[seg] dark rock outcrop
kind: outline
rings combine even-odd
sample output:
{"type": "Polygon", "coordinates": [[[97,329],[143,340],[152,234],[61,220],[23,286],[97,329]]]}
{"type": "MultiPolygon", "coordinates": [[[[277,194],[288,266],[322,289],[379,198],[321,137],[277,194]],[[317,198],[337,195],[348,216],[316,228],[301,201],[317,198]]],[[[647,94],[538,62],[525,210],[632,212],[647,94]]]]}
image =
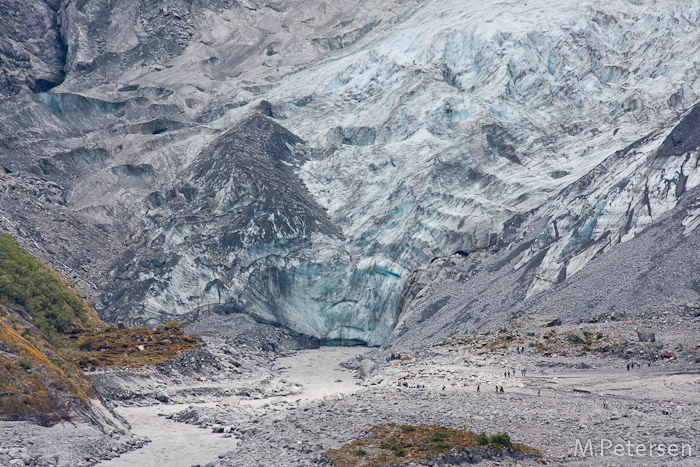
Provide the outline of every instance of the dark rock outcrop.
{"type": "Polygon", "coordinates": [[[6,97],[20,94],[45,92],[62,83],[65,75],[66,48],[60,29],[59,0],[30,0],[19,2],[11,0],[1,0],[0,5],[0,66],[0,96],[6,97]]]}

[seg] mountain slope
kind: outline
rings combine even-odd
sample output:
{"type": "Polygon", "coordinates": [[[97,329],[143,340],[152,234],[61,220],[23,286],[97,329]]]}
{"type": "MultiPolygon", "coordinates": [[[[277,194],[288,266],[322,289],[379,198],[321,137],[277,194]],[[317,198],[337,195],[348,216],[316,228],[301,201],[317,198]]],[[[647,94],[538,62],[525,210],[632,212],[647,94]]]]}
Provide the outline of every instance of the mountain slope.
{"type": "Polygon", "coordinates": [[[502,326],[525,314],[541,314],[557,316],[566,321],[618,319],[629,316],[656,317],[679,309],[700,308],[698,257],[700,188],[697,159],[700,155],[699,120],[700,107],[695,106],[669,133],[649,136],[610,157],[592,171],[538,209],[519,218],[511,230],[517,237],[513,243],[502,241],[498,247],[469,255],[441,259],[414,276],[405,294],[401,322],[392,335],[391,342],[415,346],[454,334],[457,328],[474,330],[502,326]]]}

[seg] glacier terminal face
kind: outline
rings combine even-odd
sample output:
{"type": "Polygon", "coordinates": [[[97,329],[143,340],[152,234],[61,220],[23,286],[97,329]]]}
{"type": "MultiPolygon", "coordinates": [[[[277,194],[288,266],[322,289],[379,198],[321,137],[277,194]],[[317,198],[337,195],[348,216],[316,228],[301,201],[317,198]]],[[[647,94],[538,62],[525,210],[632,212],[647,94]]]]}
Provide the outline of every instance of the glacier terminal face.
{"type": "MultiPolygon", "coordinates": [[[[530,298],[579,272],[601,250],[626,242],[675,205],[682,194],[697,185],[697,156],[689,146],[680,154],[671,129],[691,108],[700,92],[700,6],[686,1],[651,2],[534,0],[527,3],[431,1],[276,2],[170,1],[162,5],[126,0],[118,10],[105,0],[62,3],[45,27],[59,27],[67,49],[60,55],[63,81],[49,93],[25,94],[26,89],[0,104],[1,164],[10,175],[22,173],[58,184],[62,191],[61,207],[50,221],[67,216],[89,231],[100,231],[111,248],[97,262],[73,262],[70,266],[106,292],[100,297],[107,318],[155,324],[174,317],[191,321],[204,312],[243,312],[331,342],[383,343],[396,325],[409,278],[437,258],[503,246],[519,239],[527,227],[512,221],[532,212],[551,222],[515,268],[537,261],[537,274],[525,286],[530,298]],[[587,186],[586,181],[604,166],[610,171],[587,186]]],[[[63,265],[70,234],[51,239],[64,247],[45,250],[43,256],[63,265]]],[[[37,235],[15,223],[4,227],[32,243],[37,235]]]]}

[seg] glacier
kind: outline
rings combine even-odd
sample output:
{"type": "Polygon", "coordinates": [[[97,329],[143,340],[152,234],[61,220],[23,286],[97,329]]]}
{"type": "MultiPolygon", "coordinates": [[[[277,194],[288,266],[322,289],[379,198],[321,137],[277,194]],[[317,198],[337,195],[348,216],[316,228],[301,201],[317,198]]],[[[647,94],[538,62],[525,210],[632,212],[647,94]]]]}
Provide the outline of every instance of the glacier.
{"type": "Polygon", "coordinates": [[[66,191],[66,209],[87,223],[104,227],[117,240],[113,255],[90,274],[108,290],[101,298],[105,317],[150,325],[176,318],[187,321],[209,312],[242,312],[333,343],[383,344],[396,326],[410,277],[438,258],[496,248],[516,240],[523,230],[507,231],[513,218],[533,212],[551,221],[517,268],[544,256],[527,291],[531,298],[579,272],[596,255],[632,238],[675,205],[684,191],[698,185],[697,154],[689,147],[683,154],[646,163],[697,101],[700,86],[700,6],[689,1],[598,1],[460,2],[456,0],[316,2],[169,1],[160,6],[127,2],[118,10],[103,0],[81,5],[65,1],[59,12],[67,49],[64,82],[45,94],[21,95],[1,105],[3,135],[19,131],[22,138],[5,141],[0,163],[9,170],[28,172],[59,181],[66,191]],[[632,157],[615,162],[608,177],[576,192],[582,180],[634,143],[639,146],[632,157]],[[250,175],[236,157],[253,152],[260,170],[250,175]],[[220,161],[218,168],[203,168],[210,161],[220,161]],[[46,149],[46,139],[59,141],[46,149]]]}

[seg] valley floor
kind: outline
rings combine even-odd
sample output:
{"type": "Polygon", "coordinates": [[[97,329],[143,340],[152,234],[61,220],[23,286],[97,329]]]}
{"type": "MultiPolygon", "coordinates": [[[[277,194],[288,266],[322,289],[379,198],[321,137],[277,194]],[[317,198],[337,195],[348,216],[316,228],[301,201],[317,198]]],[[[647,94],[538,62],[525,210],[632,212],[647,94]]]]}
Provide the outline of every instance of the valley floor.
{"type": "MultiPolygon", "coordinates": [[[[129,466],[150,467],[188,467],[212,462],[218,459],[218,455],[230,452],[234,458],[237,439],[228,434],[213,434],[211,428],[205,429],[164,418],[186,409],[215,409],[216,402],[207,403],[160,405],[137,407],[122,407],[117,410],[130,424],[135,436],[152,440],[142,448],[125,454],[118,458],[102,462],[98,465],[108,467],[125,467],[129,466]]],[[[299,394],[241,401],[242,406],[253,410],[258,409],[265,410],[272,404],[282,404],[321,399],[325,397],[354,393],[359,387],[353,379],[354,372],[340,368],[339,363],[368,350],[363,348],[332,347],[315,350],[299,351],[295,356],[277,359],[275,369],[280,375],[303,385],[303,391],[299,394]]]]}
{"type": "MultiPolygon", "coordinates": [[[[358,347],[324,347],[270,360],[265,377],[254,380],[275,389],[253,395],[220,397],[205,391],[207,385],[241,385],[242,381],[227,383],[220,378],[188,379],[193,400],[184,403],[155,404],[142,399],[135,403],[119,400],[117,411],[131,423],[134,439],[150,438],[144,447],[98,465],[108,466],[289,466],[328,465],[322,453],[366,435],[372,426],[382,424],[440,425],[487,433],[508,432],[512,440],[540,449],[544,458],[508,457],[482,461],[479,465],[561,465],[578,467],[607,465],[624,466],[653,465],[695,466],[700,464],[700,407],[700,364],[694,361],[700,318],[671,318],[655,324],[657,343],[637,343],[634,331],[641,323],[613,322],[578,326],[602,342],[617,342],[609,352],[584,351],[582,344],[569,344],[567,336],[579,332],[572,326],[556,327],[557,342],[548,329],[537,330],[534,336],[523,330],[465,336],[460,334],[422,351],[408,360],[387,362],[388,351],[358,347]],[[646,358],[653,353],[673,355],[648,364],[646,358]],[[670,455],[668,447],[678,445],[678,455],[670,455]],[[642,364],[627,371],[629,361],[642,364]],[[496,393],[496,386],[505,388],[503,393],[496,393]],[[523,344],[524,354],[517,350],[523,344]]],[[[0,465],[12,465],[5,436],[24,443],[26,465],[48,465],[50,445],[37,439],[45,429],[0,422],[0,465]],[[40,449],[47,453],[41,462],[31,459],[40,449]]],[[[216,355],[217,343],[209,342],[208,350],[216,355]]],[[[467,465],[467,460],[449,465],[467,465]]]]}

